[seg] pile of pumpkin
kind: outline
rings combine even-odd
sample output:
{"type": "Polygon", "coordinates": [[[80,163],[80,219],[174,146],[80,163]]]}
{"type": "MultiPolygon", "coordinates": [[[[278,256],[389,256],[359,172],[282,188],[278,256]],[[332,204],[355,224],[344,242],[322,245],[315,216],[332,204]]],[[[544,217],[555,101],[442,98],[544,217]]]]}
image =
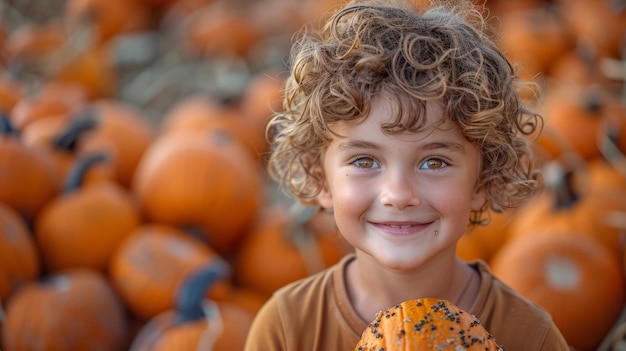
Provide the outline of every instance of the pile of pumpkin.
{"type": "Polygon", "coordinates": [[[479,258],[489,262],[495,274],[526,297],[547,309],[574,350],[624,350],[626,323],[626,255],[626,114],[624,57],[626,40],[626,9],[622,2],[577,0],[549,1],[492,2],[491,10],[501,21],[500,43],[506,54],[516,63],[522,77],[535,82],[542,95],[538,99],[531,90],[524,93],[530,107],[540,112],[545,119],[542,135],[533,137],[545,186],[531,201],[521,207],[494,216],[491,226],[466,234],[459,243],[458,252],[465,259],[479,258]]]}
{"type": "MultiPolygon", "coordinates": [[[[0,32],[0,244],[0,343],[2,350],[144,350],[195,349],[199,344],[216,350],[240,350],[254,314],[271,293],[288,282],[312,274],[336,262],[350,250],[340,239],[329,216],[286,200],[266,177],[264,126],[272,110],[280,109],[281,65],[286,54],[276,40],[317,16],[338,1],[240,0],[67,0],[62,15],[43,22],[26,22],[0,32]],[[200,69],[234,61],[243,72],[227,72],[229,84],[167,75],[184,64],[200,69]],[[147,44],[146,52],[127,51],[129,39],[133,46],[147,44]],[[158,67],[147,80],[145,72],[158,67]],[[165,51],[176,42],[175,51],[165,51]]],[[[461,258],[487,260],[500,278],[549,311],[574,350],[593,350],[619,342],[626,295],[624,232],[626,228],[626,112],[623,97],[622,41],[626,27],[626,13],[610,1],[488,0],[487,6],[502,21],[501,46],[518,63],[524,78],[535,80],[544,93],[538,100],[528,91],[528,103],[547,117],[544,131],[535,144],[547,186],[525,206],[492,216],[492,225],[466,233],[457,248],[461,258]]]]}
{"type": "MultiPolygon", "coordinates": [[[[64,14],[46,21],[23,23],[0,34],[2,73],[0,80],[0,306],[0,349],[5,350],[157,350],[190,349],[241,350],[252,318],[260,306],[276,288],[329,266],[349,251],[333,229],[331,219],[285,199],[266,179],[263,153],[268,149],[264,137],[266,119],[273,110],[280,108],[281,77],[265,62],[254,61],[245,52],[262,39],[278,35],[272,27],[279,23],[284,31],[292,31],[285,19],[252,20],[251,14],[261,15],[253,3],[225,1],[67,1],[64,14]],[[193,82],[178,80],[179,92],[163,89],[142,104],[123,93],[138,80],[121,75],[135,73],[136,78],[161,58],[157,56],[176,57],[198,67],[237,58],[249,67],[239,91],[222,94],[195,88],[202,75],[193,82]],[[171,42],[187,40],[172,52],[159,51],[154,57],[143,58],[135,52],[122,51],[124,40],[149,36],[181,35],[171,42]],[[152,102],[168,101],[167,108],[159,112],[152,102]]],[[[282,11],[268,1],[266,14],[294,21],[285,3],[282,11]]],[[[140,87],[147,92],[161,83],[153,82],[140,87]]],[[[320,4],[311,2],[307,11],[320,4]]]]}

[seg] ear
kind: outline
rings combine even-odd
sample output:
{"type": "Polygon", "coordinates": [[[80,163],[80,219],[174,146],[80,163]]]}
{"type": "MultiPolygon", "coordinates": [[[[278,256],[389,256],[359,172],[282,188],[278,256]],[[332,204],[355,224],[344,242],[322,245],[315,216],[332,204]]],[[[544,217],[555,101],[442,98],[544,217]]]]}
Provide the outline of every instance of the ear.
{"type": "Polygon", "coordinates": [[[474,192],[470,201],[470,208],[474,211],[480,211],[483,207],[486,201],[486,195],[484,189],[481,187],[477,187],[474,192]]]}
{"type": "Polygon", "coordinates": [[[320,192],[317,196],[317,200],[321,207],[328,210],[333,208],[332,194],[331,193],[328,189],[327,185],[324,185],[323,189],[320,192]]]}

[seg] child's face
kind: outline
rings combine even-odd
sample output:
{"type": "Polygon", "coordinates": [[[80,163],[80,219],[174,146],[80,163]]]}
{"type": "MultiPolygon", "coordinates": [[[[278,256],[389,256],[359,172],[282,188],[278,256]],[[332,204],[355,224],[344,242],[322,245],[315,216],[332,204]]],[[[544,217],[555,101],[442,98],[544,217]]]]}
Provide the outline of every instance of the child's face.
{"type": "Polygon", "coordinates": [[[433,256],[443,252],[453,255],[457,241],[467,228],[470,210],[479,210],[484,201],[484,195],[475,190],[480,168],[480,153],[449,120],[440,125],[443,115],[436,105],[428,106],[428,125],[439,125],[438,129],[428,128],[420,133],[384,134],[379,126],[392,116],[392,104],[388,99],[378,98],[373,103],[371,113],[360,125],[352,122],[339,124],[336,129],[341,136],[334,139],[329,146],[323,160],[323,168],[326,179],[326,187],[317,198],[322,206],[333,210],[338,228],[342,234],[356,249],[372,256],[379,262],[391,268],[404,269],[416,268],[433,256]]]}

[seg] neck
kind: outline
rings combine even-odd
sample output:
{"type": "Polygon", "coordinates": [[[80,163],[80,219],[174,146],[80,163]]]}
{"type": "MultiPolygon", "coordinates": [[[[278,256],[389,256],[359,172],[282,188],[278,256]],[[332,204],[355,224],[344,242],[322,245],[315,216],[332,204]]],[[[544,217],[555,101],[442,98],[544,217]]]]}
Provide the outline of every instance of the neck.
{"type": "Polygon", "coordinates": [[[477,274],[472,268],[454,256],[436,261],[430,262],[418,270],[408,272],[391,270],[380,266],[368,256],[357,254],[357,259],[348,267],[347,276],[347,287],[351,302],[360,316],[365,320],[369,320],[379,311],[384,310],[398,303],[418,298],[433,297],[447,300],[468,311],[471,307],[474,295],[471,291],[477,289],[478,282],[471,278],[477,274]]]}

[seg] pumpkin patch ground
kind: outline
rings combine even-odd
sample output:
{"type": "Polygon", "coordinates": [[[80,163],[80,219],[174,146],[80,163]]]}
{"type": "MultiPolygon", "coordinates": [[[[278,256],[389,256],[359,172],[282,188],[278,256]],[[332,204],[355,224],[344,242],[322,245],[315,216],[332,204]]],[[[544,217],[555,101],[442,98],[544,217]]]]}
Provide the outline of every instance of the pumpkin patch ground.
{"type": "MultiPolygon", "coordinates": [[[[110,351],[142,350],[158,344],[168,349],[195,347],[208,336],[217,349],[241,350],[249,322],[273,290],[328,267],[349,252],[329,215],[295,203],[278,190],[265,171],[268,148],[266,128],[270,115],[281,110],[286,59],[294,31],[305,25],[314,30],[322,15],[342,2],[338,0],[0,0],[0,347],[3,351],[72,349],[110,351]],[[80,320],[85,325],[80,336],[68,337],[66,326],[80,320]],[[188,306],[178,300],[189,285],[195,286],[188,306]],[[30,306],[47,311],[46,319],[30,306]],[[29,343],[35,335],[40,344],[29,343]]],[[[496,39],[522,78],[536,82],[535,90],[521,92],[528,106],[544,115],[542,134],[529,136],[544,186],[525,206],[490,213],[490,223],[466,232],[456,251],[463,260],[485,260],[500,279],[550,312],[574,351],[623,350],[626,310],[626,76],[624,69],[626,14],[622,2],[605,0],[476,0],[487,7],[499,35],[496,39]]],[[[466,321],[453,306],[439,307],[440,301],[422,301],[422,306],[399,305],[394,311],[420,314],[446,311],[466,321]]],[[[399,321],[368,330],[387,333],[403,324],[399,321]]]]}

